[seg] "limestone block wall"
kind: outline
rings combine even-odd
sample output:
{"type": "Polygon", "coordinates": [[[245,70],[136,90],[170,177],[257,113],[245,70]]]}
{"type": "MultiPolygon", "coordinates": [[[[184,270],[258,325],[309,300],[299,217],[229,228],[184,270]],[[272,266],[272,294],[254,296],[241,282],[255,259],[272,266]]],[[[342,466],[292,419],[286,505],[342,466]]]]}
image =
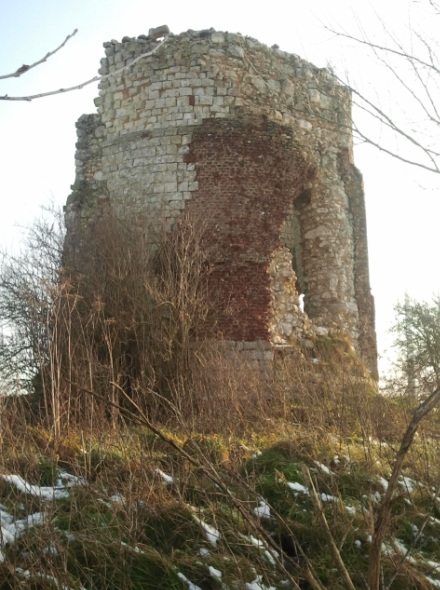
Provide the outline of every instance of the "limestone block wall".
{"type": "Polygon", "coordinates": [[[66,221],[69,239],[74,240],[82,225],[97,215],[103,203],[120,213],[141,211],[147,218],[165,220],[169,229],[183,212],[206,218],[207,241],[216,244],[213,279],[220,298],[218,324],[225,340],[285,347],[311,330],[309,318],[315,326],[345,331],[373,373],[377,372],[373,304],[369,286],[366,229],[362,179],[353,165],[350,94],[327,69],[321,70],[294,55],[266,47],[254,39],[235,34],[207,30],[167,36],[164,42],[154,34],[104,43],[105,55],[99,72],[107,77],[101,81],[97,115],[86,115],[79,119],[75,185],[66,205],[66,221]],[[304,294],[305,314],[299,309],[298,294],[304,294]]]}

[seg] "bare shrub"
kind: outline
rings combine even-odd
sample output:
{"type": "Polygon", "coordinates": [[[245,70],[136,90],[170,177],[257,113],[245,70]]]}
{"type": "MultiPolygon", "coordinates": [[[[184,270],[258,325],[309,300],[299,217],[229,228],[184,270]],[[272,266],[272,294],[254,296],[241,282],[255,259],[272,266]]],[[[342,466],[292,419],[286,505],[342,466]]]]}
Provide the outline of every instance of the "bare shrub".
{"type": "Polygon", "coordinates": [[[33,234],[32,255],[27,258],[27,274],[21,274],[23,261],[12,259],[0,279],[0,287],[6,295],[0,315],[11,321],[11,338],[6,344],[16,341],[16,364],[6,355],[13,347],[0,348],[1,369],[26,376],[28,390],[33,386],[35,394],[29,400],[34,416],[42,415],[57,437],[74,425],[92,430],[108,427],[117,428],[139,408],[153,420],[176,425],[188,432],[245,432],[248,428],[259,429],[271,421],[288,420],[345,435],[361,430],[365,437],[377,434],[379,427],[370,421],[376,395],[374,385],[345,339],[317,339],[313,354],[299,346],[264,366],[248,361],[222,340],[216,325],[217,302],[210,281],[216,254],[206,246],[204,222],[181,215],[172,232],[166,231],[166,222],[157,222],[154,228],[142,215],[120,218],[109,212],[78,229],[62,252],[63,233],[48,225],[33,234]]]}
{"type": "Polygon", "coordinates": [[[191,401],[187,398],[192,368],[199,358],[195,351],[208,328],[213,334],[215,327],[211,316],[208,323],[208,315],[215,302],[215,297],[207,295],[210,271],[209,252],[203,243],[203,224],[184,216],[176,223],[172,232],[166,232],[164,223],[153,229],[142,216],[121,220],[109,212],[84,229],[75,249],[70,247],[65,257],[65,269],[60,287],[63,291],[56,324],[58,339],[53,366],[62,367],[60,375],[51,375],[51,379],[59,377],[59,395],[62,400],[66,421],[74,422],[110,420],[114,427],[122,417],[121,408],[133,409],[127,399],[132,399],[138,406],[163,420],[173,407],[191,401]]]}
{"type": "Polygon", "coordinates": [[[17,393],[31,390],[32,381],[43,359],[47,359],[49,328],[54,292],[58,284],[64,236],[64,230],[62,218],[59,212],[50,209],[42,215],[29,230],[22,251],[14,254],[1,251],[0,276],[0,369],[3,388],[10,387],[10,391],[17,393]]]}

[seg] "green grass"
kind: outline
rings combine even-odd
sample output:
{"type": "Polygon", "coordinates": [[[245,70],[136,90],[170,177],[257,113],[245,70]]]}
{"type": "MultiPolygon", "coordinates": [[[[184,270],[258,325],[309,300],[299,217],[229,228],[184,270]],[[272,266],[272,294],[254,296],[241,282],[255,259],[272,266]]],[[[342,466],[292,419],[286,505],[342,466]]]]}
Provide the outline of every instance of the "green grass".
{"type": "MultiPolygon", "coordinates": [[[[0,566],[0,588],[53,588],[54,582],[40,577],[43,573],[52,576],[73,590],[83,585],[87,590],[187,589],[187,584],[179,577],[179,573],[203,590],[242,587],[261,576],[262,583],[277,589],[285,588],[286,573],[280,570],[269,550],[268,537],[275,542],[289,572],[301,585],[303,559],[297,553],[297,542],[302,547],[322,584],[332,590],[343,588],[324,534],[308,494],[290,489],[288,482],[305,483],[303,467],[309,468],[319,493],[333,496],[335,501],[323,501],[324,512],[343,560],[357,588],[362,587],[368,568],[369,536],[374,514],[384,490],[379,478],[389,476],[391,448],[356,440],[331,436],[307,437],[293,429],[279,440],[272,434],[258,438],[258,445],[247,440],[196,435],[189,438],[174,431],[174,439],[203,463],[200,451],[206,456],[206,467],[227,489],[217,486],[202,469],[192,465],[175,450],[166,453],[166,443],[137,430],[125,433],[124,443],[109,436],[98,443],[90,437],[87,454],[75,443],[61,454],[44,456],[41,449],[16,455],[16,463],[8,459],[8,471],[19,474],[36,485],[53,485],[61,469],[87,475],[87,485],[71,488],[69,497],[52,502],[23,494],[4,481],[0,481],[0,502],[16,519],[41,510],[48,516],[40,526],[23,531],[15,544],[4,547],[5,561],[0,566]],[[254,512],[262,498],[271,505],[272,517],[259,520],[254,512]],[[216,529],[220,535],[214,547],[198,518],[216,529]],[[173,475],[173,484],[167,484],[157,473],[157,469],[173,475]],[[215,570],[222,572],[221,581],[212,575],[215,570]]],[[[431,563],[439,561],[440,503],[433,501],[428,472],[423,480],[419,464],[413,475],[410,462],[405,467],[405,475],[419,479],[421,485],[409,493],[401,485],[393,501],[391,526],[385,542],[391,549],[383,557],[385,576],[391,577],[402,556],[399,550],[393,555],[393,538],[411,550],[412,561],[402,565],[392,588],[424,590],[430,587],[425,577],[440,578],[431,563]],[[415,533],[423,526],[423,533],[415,544],[415,533]]]]}

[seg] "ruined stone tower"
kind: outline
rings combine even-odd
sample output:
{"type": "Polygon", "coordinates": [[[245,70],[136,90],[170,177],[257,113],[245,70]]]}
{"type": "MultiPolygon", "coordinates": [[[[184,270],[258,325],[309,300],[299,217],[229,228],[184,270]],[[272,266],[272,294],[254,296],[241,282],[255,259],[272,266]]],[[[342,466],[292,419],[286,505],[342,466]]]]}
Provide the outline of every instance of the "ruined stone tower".
{"type": "Polygon", "coordinates": [[[101,62],[100,97],[96,100],[98,114],[81,116],[77,124],[76,180],[66,206],[67,233],[73,239],[79,226],[95,216],[103,202],[122,216],[126,210],[140,211],[149,218],[167,219],[169,228],[183,212],[205,216],[208,238],[216,241],[218,252],[213,280],[219,295],[219,323],[224,339],[249,352],[270,359],[274,349],[288,347],[295,339],[304,337],[305,325],[319,334],[335,329],[346,333],[372,373],[376,375],[376,348],[373,299],[370,293],[364,199],[361,175],[353,165],[350,92],[326,69],[318,69],[294,55],[264,46],[252,38],[209,30],[168,36],[166,29],[152,30],[149,35],[104,43],[106,56],[101,62]],[[304,296],[304,314],[298,295],[304,296]]]}

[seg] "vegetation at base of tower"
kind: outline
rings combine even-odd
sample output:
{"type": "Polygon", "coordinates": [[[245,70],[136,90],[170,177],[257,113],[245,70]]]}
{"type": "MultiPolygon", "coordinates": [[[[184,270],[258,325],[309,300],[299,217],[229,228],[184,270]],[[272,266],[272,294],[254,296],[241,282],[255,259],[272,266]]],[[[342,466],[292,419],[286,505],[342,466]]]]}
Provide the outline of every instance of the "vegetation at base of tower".
{"type": "Polygon", "coordinates": [[[409,434],[406,425],[423,416],[414,397],[397,394],[380,395],[343,335],[316,339],[313,349],[299,346],[288,358],[276,359],[269,376],[201,335],[216,328],[212,313],[216,301],[206,288],[210,270],[203,245],[203,225],[185,220],[173,239],[154,240],[161,247],[151,249],[149,233],[139,218],[130,222],[103,217],[102,222],[85,231],[73,258],[63,255],[61,224],[41,222],[30,235],[30,249],[17,257],[4,256],[0,278],[0,311],[4,333],[0,350],[2,385],[0,455],[0,588],[185,589],[242,588],[248,590],[294,588],[375,588],[373,562],[379,571],[381,587],[426,589],[440,586],[440,555],[437,540],[440,533],[438,415],[434,407],[409,434]],[[380,556],[371,549],[380,530],[380,556]],[[82,273],[74,271],[80,256],[82,273]]]}

